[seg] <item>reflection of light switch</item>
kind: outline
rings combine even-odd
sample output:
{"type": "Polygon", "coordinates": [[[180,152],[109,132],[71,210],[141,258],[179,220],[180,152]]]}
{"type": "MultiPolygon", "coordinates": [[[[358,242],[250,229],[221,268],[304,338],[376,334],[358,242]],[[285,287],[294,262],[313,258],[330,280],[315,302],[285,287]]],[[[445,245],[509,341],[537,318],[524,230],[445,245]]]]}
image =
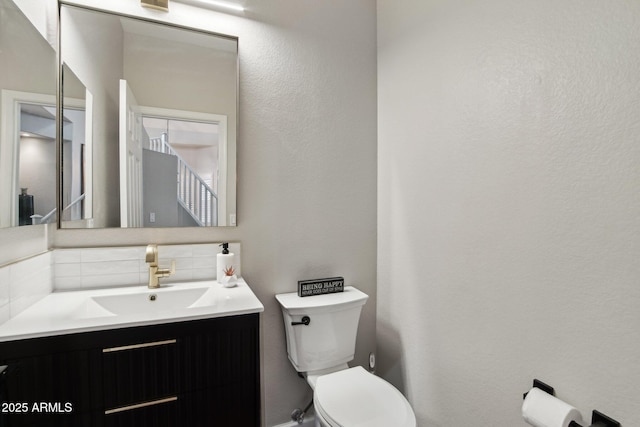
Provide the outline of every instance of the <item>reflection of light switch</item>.
{"type": "Polygon", "coordinates": [[[236,226],[236,214],[230,214],[230,225],[232,226],[236,226]]]}
{"type": "Polygon", "coordinates": [[[155,212],[151,212],[150,214],[150,218],[149,219],[151,223],[154,223],[156,219],[156,217],[155,212]]]}

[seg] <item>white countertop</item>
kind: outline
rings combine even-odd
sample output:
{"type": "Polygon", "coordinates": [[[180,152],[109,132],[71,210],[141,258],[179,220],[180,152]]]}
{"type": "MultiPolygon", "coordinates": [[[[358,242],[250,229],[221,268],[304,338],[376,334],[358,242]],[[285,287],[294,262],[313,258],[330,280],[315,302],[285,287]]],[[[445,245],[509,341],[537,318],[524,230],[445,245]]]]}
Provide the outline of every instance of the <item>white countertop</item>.
{"type": "Polygon", "coordinates": [[[0,325],[0,342],[39,337],[149,325],[264,312],[264,307],[244,280],[240,278],[236,287],[226,288],[215,281],[187,282],[163,285],[157,289],[150,290],[145,286],[140,286],[60,292],[51,293],[13,318],[0,325]],[[141,294],[146,302],[148,294],[156,294],[159,302],[164,293],[193,289],[203,293],[193,304],[179,308],[164,309],[160,311],[143,310],[126,314],[114,314],[95,302],[94,297],[129,296],[137,299],[141,294]]]}

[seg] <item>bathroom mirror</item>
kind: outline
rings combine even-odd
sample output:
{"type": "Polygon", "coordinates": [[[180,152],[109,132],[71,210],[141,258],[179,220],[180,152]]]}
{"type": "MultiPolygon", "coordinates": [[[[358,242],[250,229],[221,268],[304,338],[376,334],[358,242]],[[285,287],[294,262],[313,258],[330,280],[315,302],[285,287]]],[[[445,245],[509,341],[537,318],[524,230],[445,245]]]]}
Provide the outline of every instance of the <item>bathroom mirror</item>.
{"type": "Polygon", "coordinates": [[[63,114],[65,126],[73,121],[74,136],[77,129],[86,129],[78,138],[63,136],[62,199],[61,228],[236,226],[236,136],[238,103],[238,42],[237,38],[70,5],[62,4],[60,14],[60,39],[63,68],[61,88],[64,100],[63,114]],[[84,118],[77,122],[71,116],[80,118],[78,105],[85,104],[84,118]],[[76,107],[67,106],[67,99],[75,100],[76,107]]]}
{"type": "MultiPolygon", "coordinates": [[[[55,222],[56,192],[55,132],[56,100],[56,66],[55,37],[50,42],[44,37],[48,32],[43,20],[31,18],[43,24],[43,28],[36,28],[25,13],[34,14],[33,3],[8,0],[0,0],[0,89],[1,93],[0,116],[0,227],[29,226],[47,215],[55,222]]],[[[38,12],[44,16],[44,7],[40,4],[38,12]]]]}

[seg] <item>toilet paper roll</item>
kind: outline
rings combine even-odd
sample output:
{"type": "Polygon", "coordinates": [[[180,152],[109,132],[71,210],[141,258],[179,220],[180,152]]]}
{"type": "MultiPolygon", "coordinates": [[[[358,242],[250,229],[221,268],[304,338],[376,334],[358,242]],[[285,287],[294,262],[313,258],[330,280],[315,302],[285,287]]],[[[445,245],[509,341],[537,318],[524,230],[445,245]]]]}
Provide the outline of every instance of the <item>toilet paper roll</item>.
{"type": "Polygon", "coordinates": [[[528,392],[522,407],[522,413],[523,417],[527,423],[535,427],[568,427],[571,421],[575,421],[582,425],[582,419],[581,415],[577,409],[549,394],[535,387],[528,392]]]}

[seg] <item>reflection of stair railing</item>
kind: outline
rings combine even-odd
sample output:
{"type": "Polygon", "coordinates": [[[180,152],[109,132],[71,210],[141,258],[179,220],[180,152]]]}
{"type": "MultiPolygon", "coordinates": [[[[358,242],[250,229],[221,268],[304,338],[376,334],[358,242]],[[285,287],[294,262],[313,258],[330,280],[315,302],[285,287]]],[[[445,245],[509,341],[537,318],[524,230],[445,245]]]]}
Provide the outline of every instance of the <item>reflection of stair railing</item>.
{"type": "MultiPolygon", "coordinates": [[[[32,220],[32,224],[45,224],[50,222],[54,216],[58,208],[53,208],[49,213],[42,217],[35,215],[31,216],[32,220]]],[[[67,206],[63,210],[63,212],[67,211],[75,205],[85,199],[85,195],[84,193],[74,200],[67,206]]]]}
{"type": "Polygon", "coordinates": [[[168,143],[166,132],[159,138],[150,138],[150,150],[175,156],[177,158],[178,170],[177,191],[178,201],[200,226],[214,226],[218,224],[217,213],[217,196],[213,190],[186,162],[168,143]]]}

